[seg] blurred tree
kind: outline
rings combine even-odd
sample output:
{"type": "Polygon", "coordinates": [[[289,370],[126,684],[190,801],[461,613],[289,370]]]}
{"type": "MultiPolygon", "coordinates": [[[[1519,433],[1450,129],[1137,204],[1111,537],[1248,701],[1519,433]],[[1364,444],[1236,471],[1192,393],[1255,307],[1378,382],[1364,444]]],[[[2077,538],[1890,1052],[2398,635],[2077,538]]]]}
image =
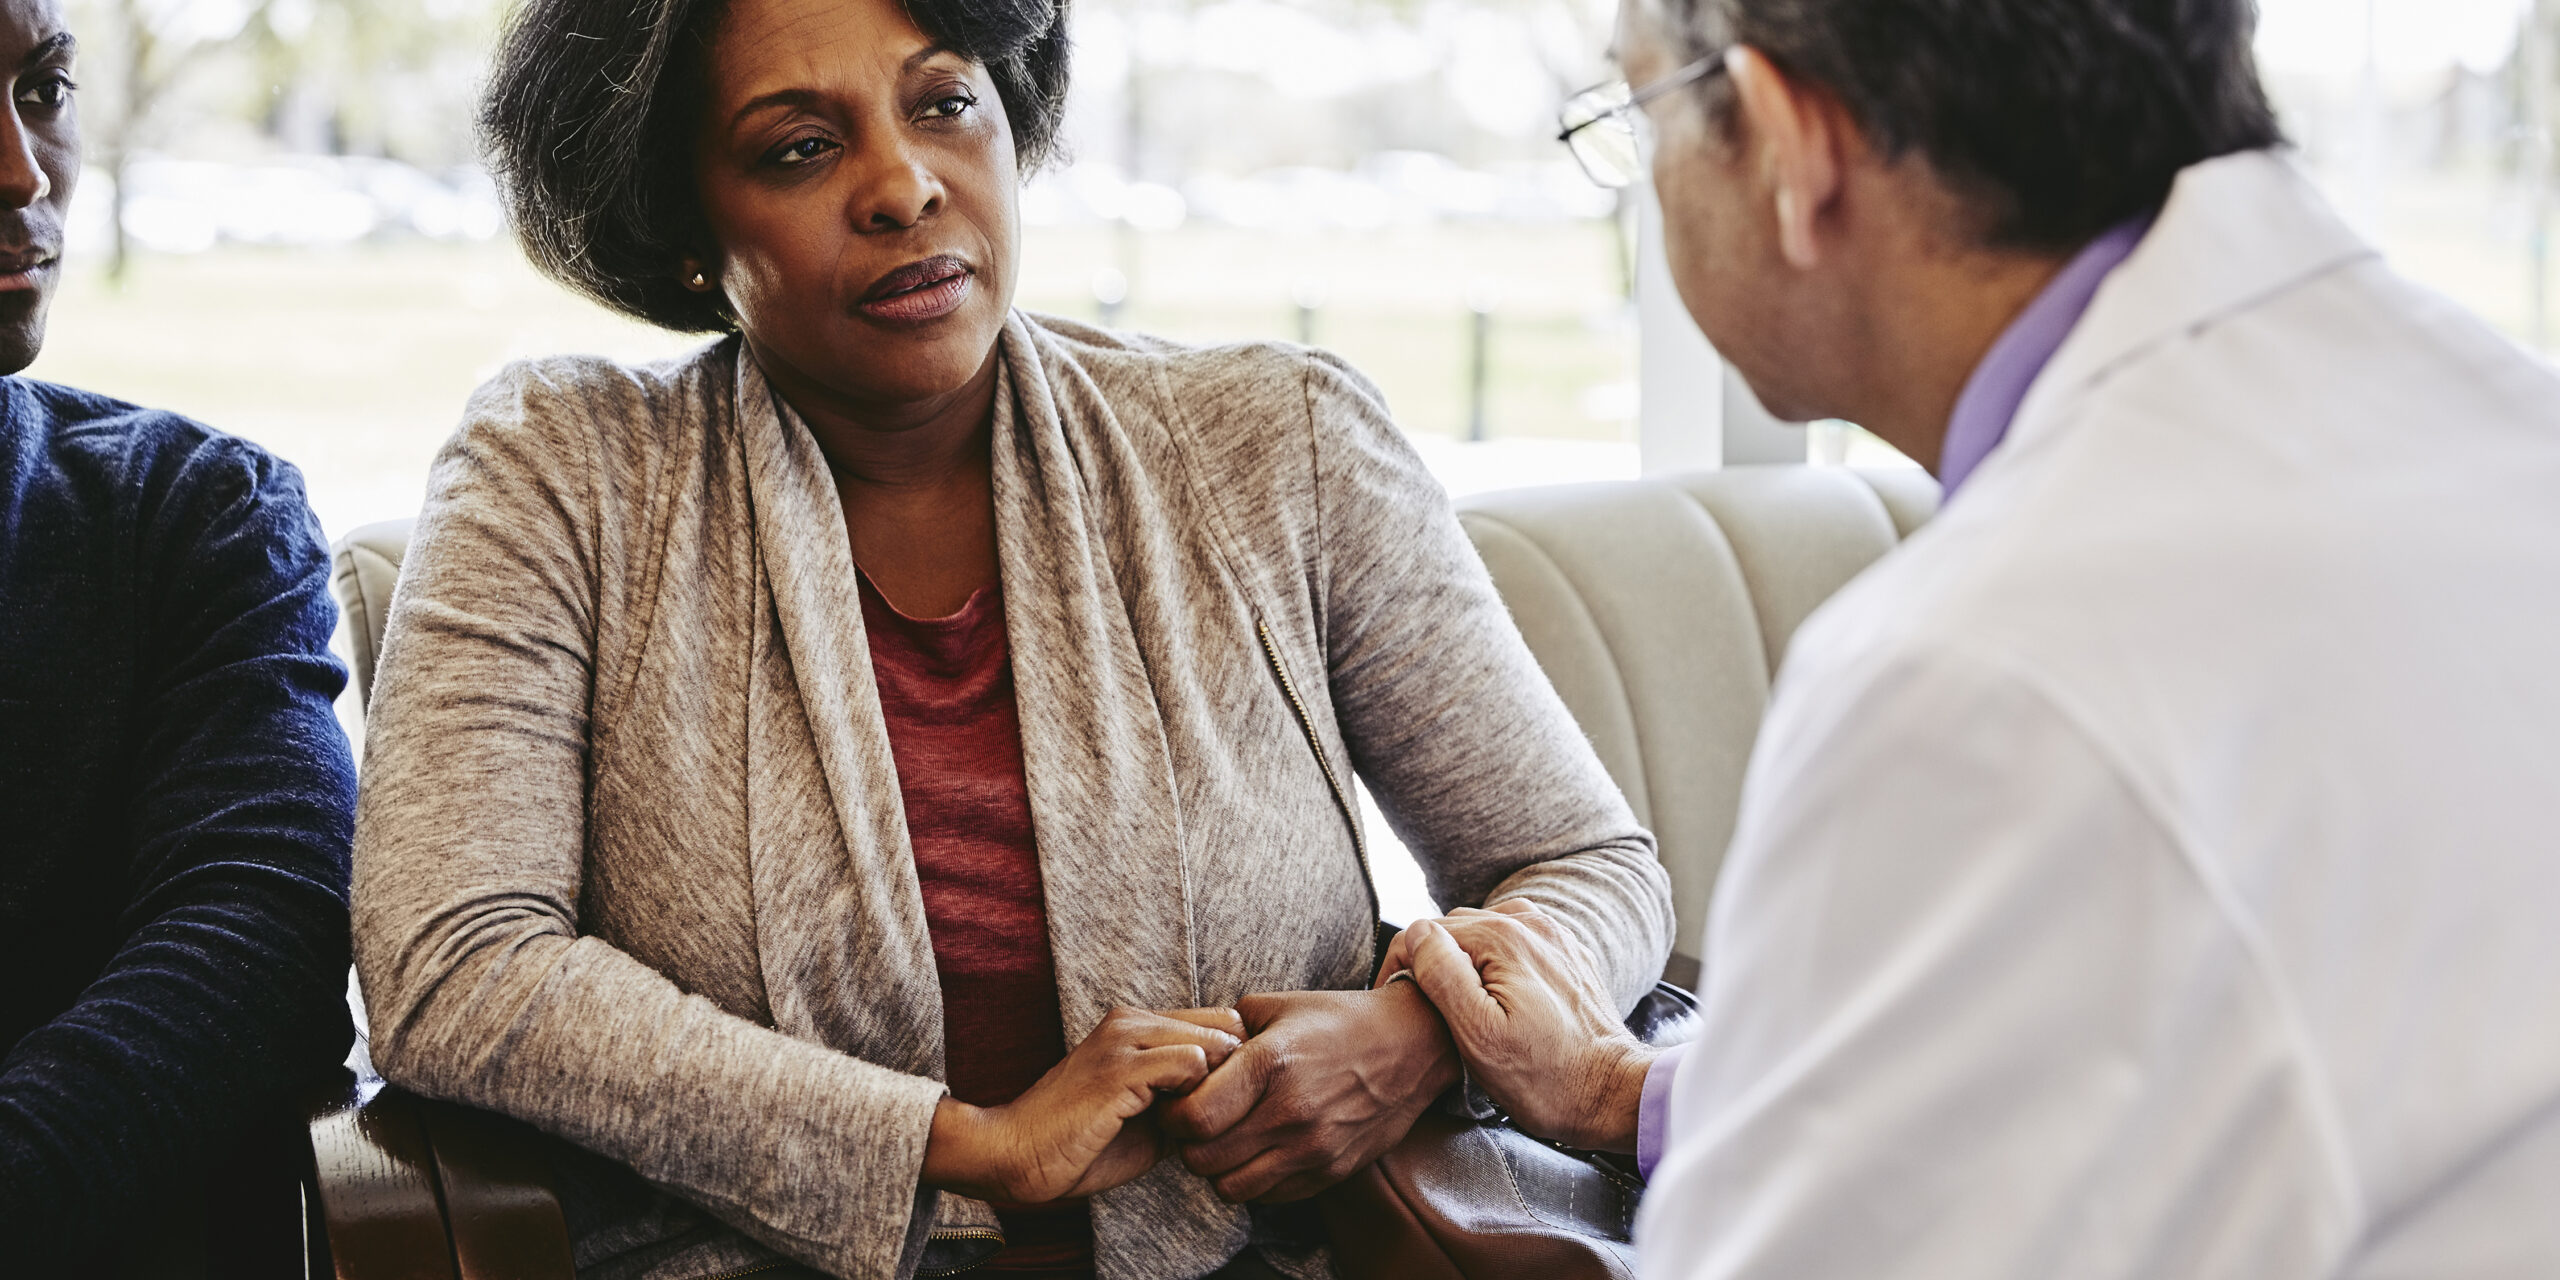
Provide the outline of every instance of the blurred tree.
{"type": "Polygon", "coordinates": [[[466,163],[476,156],[470,130],[476,95],[498,17],[497,0],[270,0],[267,18],[254,34],[254,51],[263,95],[262,124],[286,149],[387,156],[430,169],[466,163]]]}
{"type": "MultiPolygon", "coordinates": [[[[1283,112],[1203,110],[1203,102],[1221,101],[1203,78],[1235,77],[1232,50],[1223,71],[1206,70],[1197,29],[1202,16],[1228,0],[1073,0],[1078,15],[1106,15],[1117,24],[1112,122],[1103,154],[1116,157],[1124,181],[1179,185],[1208,152],[1213,155],[1253,154],[1261,147],[1235,148],[1240,119],[1261,143],[1280,135],[1321,139],[1353,151],[1417,149],[1445,152],[1480,164],[1485,157],[1467,153],[1488,140],[1468,120],[1436,77],[1356,92],[1312,111],[1301,101],[1288,101],[1283,112]]],[[[1498,14],[1520,25],[1545,83],[1522,82],[1523,94],[1545,94],[1553,105],[1610,73],[1606,54],[1617,9],[1614,0],[1292,0],[1289,8],[1350,33],[1396,26],[1448,41],[1462,24],[1448,20],[1466,10],[1498,14]]],[[[1115,267],[1106,287],[1129,297],[1144,291],[1144,236],[1122,210],[1115,237],[1115,267]]],[[[1631,292],[1634,274],[1628,202],[1622,193],[1617,220],[1621,284],[1631,292]]],[[[1520,138],[1490,140],[1499,155],[1518,159],[1520,138]]],[[[1259,78],[1276,81],[1284,74],[1266,66],[1259,78]]]]}
{"type": "Polygon", "coordinates": [[[134,158],[154,150],[179,146],[223,117],[266,134],[283,150],[389,155],[427,168],[470,161],[472,106],[499,0],[71,0],[72,28],[83,41],[82,98],[92,164],[111,182],[109,279],[121,284],[132,266],[133,246],[126,224],[134,158]]]}
{"type": "Polygon", "coordinates": [[[91,0],[74,6],[70,18],[85,48],[83,105],[104,104],[105,112],[84,115],[94,162],[111,181],[113,196],[108,213],[112,240],[107,276],[120,285],[130,267],[131,249],[124,216],[130,194],[129,170],[133,157],[154,142],[164,107],[178,87],[221,52],[262,31],[273,0],[91,0]]]}
{"type": "Polygon", "coordinates": [[[2525,199],[2527,269],[2525,279],[2527,291],[2526,339],[2538,348],[2551,349],[2554,340],[2551,290],[2554,261],[2551,221],[2560,182],[2560,0],[2523,0],[2519,7],[2516,41],[2501,75],[2510,125],[2501,164],[2512,171],[2525,199]]]}

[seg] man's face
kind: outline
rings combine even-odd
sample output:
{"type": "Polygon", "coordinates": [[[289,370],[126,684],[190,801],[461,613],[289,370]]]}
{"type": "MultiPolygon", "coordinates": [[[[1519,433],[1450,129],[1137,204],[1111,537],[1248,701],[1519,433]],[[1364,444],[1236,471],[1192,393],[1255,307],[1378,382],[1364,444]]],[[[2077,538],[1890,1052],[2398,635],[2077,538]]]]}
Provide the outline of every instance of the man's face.
{"type": "MultiPolygon", "coordinates": [[[[1676,290],[1701,331],[1775,415],[1790,420],[1808,420],[1833,413],[1820,384],[1834,345],[1819,318],[1831,309],[1820,284],[1787,267],[1779,248],[1771,186],[1750,157],[1746,122],[1729,132],[1710,110],[1714,88],[1696,87],[1665,94],[1643,108],[1653,136],[1651,179],[1660,205],[1666,255],[1676,290]]],[[[1665,38],[1659,0],[1622,0],[1615,42],[1625,81],[1640,88],[1675,72],[1691,59],[1684,44],[1665,38]]]]}
{"type": "Polygon", "coordinates": [[[0,113],[0,374],[14,374],[30,364],[41,349],[48,310],[59,278],[66,212],[79,171],[80,150],[71,76],[74,49],[57,0],[0,0],[0,66],[9,74],[9,101],[0,113]]]}

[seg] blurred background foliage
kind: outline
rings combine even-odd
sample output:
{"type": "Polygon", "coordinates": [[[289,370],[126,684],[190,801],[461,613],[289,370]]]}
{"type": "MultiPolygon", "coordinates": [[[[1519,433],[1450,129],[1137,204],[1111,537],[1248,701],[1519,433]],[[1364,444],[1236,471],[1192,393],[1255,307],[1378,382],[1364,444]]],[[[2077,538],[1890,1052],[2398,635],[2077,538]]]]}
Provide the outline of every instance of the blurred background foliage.
{"type": "MultiPolygon", "coordinates": [[[[1076,0],[1074,85],[1062,156],[1024,190],[1023,305],[1200,340],[1301,339],[1336,348],[1375,378],[1431,462],[1456,490],[1632,473],[1637,465],[1630,210],[1583,180],[1553,139],[1553,110],[1572,90],[1607,76],[1610,0],[1076,0]]],[[[414,511],[427,465],[472,387],[509,359],[573,350],[649,359],[694,345],[597,310],[532,274],[507,238],[495,190],[477,165],[469,124],[488,48],[504,16],[500,0],[70,0],[90,166],[75,204],[71,272],[38,375],[180,410],[262,442],[302,466],[329,531],[414,511]]],[[[2554,341],[2549,241],[2557,0],[2262,0],[2261,62],[2310,169],[2405,268],[2530,344],[2554,341]]]]}

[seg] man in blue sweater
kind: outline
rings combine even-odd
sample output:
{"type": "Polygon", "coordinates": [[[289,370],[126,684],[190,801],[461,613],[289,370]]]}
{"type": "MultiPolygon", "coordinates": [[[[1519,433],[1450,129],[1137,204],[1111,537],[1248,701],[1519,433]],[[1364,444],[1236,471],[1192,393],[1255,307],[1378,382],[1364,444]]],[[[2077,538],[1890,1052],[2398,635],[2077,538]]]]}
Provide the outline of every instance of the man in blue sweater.
{"type": "MultiPolygon", "coordinates": [[[[336,1067],[348,1049],[346,884],[355,780],[346,741],[330,710],[345,676],[326,648],[334,623],[326,551],[294,469],[253,446],[186,420],[61,387],[0,376],[0,1054],[0,1273],[139,1275],[161,1249],[207,1253],[213,1275],[279,1274],[300,1244],[293,1177],[294,1099],[336,1067]]],[[[79,153],[71,74],[74,47],[56,0],[0,0],[0,64],[13,79],[0,122],[0,373],[16,375],[40,350],[79,153]]]]}

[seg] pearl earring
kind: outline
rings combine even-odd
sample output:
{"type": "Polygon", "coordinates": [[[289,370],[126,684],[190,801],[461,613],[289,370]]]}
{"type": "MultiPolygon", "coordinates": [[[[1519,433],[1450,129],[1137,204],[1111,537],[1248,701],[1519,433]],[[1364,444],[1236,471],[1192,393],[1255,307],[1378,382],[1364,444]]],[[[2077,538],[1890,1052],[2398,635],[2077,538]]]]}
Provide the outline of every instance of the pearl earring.
{"type": "Polygon", "coordinates": [[[709,278],[704,270],[697,269],[687,282],[689,287],[697,291],[707,291],[710,286],[709,278]]]}

